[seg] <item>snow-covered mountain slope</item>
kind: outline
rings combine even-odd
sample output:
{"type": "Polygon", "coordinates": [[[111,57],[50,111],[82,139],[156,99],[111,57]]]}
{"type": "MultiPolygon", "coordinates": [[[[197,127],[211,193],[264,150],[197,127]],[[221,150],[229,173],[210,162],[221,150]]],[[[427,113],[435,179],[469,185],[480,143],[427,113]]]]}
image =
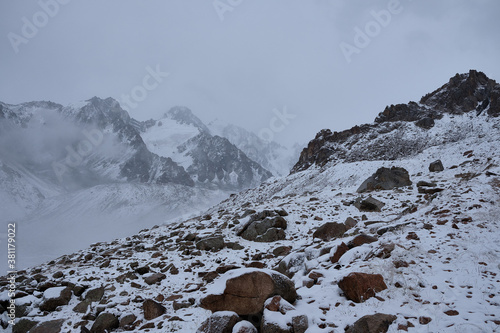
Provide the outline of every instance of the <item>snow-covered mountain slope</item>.
{"type": "Polygon", "coordinates": [[[165,114],[163,118],[149,124],[142,134],[144,140],[149,150],[161,156],[170,158],[177,163],[184,167],[193,180],[199,185],[211,188],[218,188],[228,190],[239,190],[253,187],[272,176],[270,172],[251,159],[226,138],[211,134],[210,130],[186,107],[174,107],[165,114]]]}
{"type": "MultiPolygon", "coordinates": [[[[65,332],[97,331],[103,324],[112,331],[196,332],[208,318],[213,330],[205,328],[197,332],[219,332],[231,303],[220,302],[220,310],[214,314],[205,308],[209,299],[231,298],[240,294],[221,294],[231,288],[244,288],[244,293],[236,302],[239,310],[247,303],[253,305],[261,294],[271,269],[280,272],[279,279],[288,290],[295,289],[297,295],[290,305],[275,298],[253,315],[243,314],[235,319],[253,322],[261,331],[321,333],[342,332],[350,325],[352,330],[364,320],[376,325],[376,319],[360,319],[366,315],[387,314],[376,332],[496,332],[500,330],[500,150],[500,118],[483,111],[478,113],[443,114],[427,132],[416,131],[405,122],[395,130],[436,143],[397,158],[365,158],[348,160],[331,158],[319,161],[319,155],[308,167],[282,178],[274,178],[257,187],[232,196],[198,217],[142,231],[136,235],[111,242],[95,244],[90,248],[60,257],[46,264],[19,272],[17,297],[19,327],[51,325],[65,332]],[[406,169],[413,185],[359,194],[357,188],[379,168],[394,166],[406,169]],[[365,281],[358,281],[346,286],[341,282],[360,273],[377,275],[365,281]],[[368,197],[380,201],[379,209],[356,204],[368,197]],[[266,242],[256,242],[248,230],[273,236],[266,242]],[[449,140],[443,133],[456,132],[465,128],[472,131],[449,140]],[[429,166],[439,158],[444,166],[443,171],[430,171],[429,166]],[[385,288],[373,287],[375,277],[385,288]],[[278,223],[265,228],[266,223],[278,223]],[[289,287],[287,277],[295,287],[289,287]]],[[[0,305],[8,305],[7,277],[0,280],[0,305]]],[[[390,152],[390,140],[371,147],[390,152]]],[[[10,332],[7,313],[3,311],[1,319],[6,332],[10,332]]],[[[359,137],[358,143],[370,144],[374,136],[359,137]]]]}
{"type": "Polygon", "coordinates": [[[230,124],[218,119],[216,119],[208,124],[211,133],[226,138],[246,154],[251,159],[255,161],[271,172],[276,176],[283,176],[288,174],[293,166],[302,148],[295,145],[291,148],[285,147],[273,141],[265,141],[258,137],[256,134],[236,125],[230,124]]]}

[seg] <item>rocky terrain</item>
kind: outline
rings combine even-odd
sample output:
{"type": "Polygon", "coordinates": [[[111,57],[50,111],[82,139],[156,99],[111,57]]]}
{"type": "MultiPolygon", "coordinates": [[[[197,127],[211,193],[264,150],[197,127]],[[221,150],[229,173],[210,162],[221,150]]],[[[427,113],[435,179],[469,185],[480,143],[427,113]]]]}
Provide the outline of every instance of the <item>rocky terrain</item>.
{"type": "Polygon", "coordinates": [[[373,123],[338,133],[323,130],[309,143],[289,176],[270,180],[254,188],[235,194],[197,217],[157,226],[129,237],[94,244],[88,249],[65,255],[44,264],[18,272],[15,278],[16,326],[9,325],[9,275],[0,280],[0,308],[2,325],[6,332],[189,332],[212,333],[276,332],[280,333],[361,332],[500,332],[500,150],[500,121],[497,110],[499,85],[478,71],[455,76],[445,85],[416,103],[388,107],[373,123]]]}

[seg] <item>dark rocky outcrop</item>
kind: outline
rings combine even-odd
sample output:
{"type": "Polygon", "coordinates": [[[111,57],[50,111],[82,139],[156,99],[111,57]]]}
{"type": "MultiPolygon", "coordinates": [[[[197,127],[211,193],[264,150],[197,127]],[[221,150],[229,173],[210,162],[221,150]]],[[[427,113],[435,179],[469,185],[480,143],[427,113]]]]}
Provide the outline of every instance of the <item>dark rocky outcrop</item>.
{"type": "MultiPolygon", "coordinates": [[[[322,129],[308,144],[302,151],[298,161],[292,169],[291,173],[302,171],[314,165],[322,167],[328,162],[350,162],[366,160],[393,160],[414,155],[433,145],[441,144],[443,140],[431,140],[419,138],[413,139],[405,135],[405,131],[409,128],[406,124],[413,122],[417,131],[426,131],[434,126],[436,122],[446,114],[461,114],[474,111],[476,116],[486,111],[489,116],[495,117],[500,115],[500,84],[488,78],[481,72],[470,69],[469,73],[455,75],[449,82],[433,92],[424,96],[419,103],[412,102],[388,106],[375,118],[375,123],[356,126],[350,129],[338,132],[333,132],[327,129],[322,129]]],[[[456,133],[445,140],[454,141],[463,133],[456,133]]]]}
{"type": "Polygon", "coordinates": [[[375,173],[363,182],[357,190],[358,193],[362,193],[377,190],[389,190],[397,187],[401,187],[413,185],[407,170],[403,168],[397,167],[387,168],[383,167],[378,169],[375,173]]]}

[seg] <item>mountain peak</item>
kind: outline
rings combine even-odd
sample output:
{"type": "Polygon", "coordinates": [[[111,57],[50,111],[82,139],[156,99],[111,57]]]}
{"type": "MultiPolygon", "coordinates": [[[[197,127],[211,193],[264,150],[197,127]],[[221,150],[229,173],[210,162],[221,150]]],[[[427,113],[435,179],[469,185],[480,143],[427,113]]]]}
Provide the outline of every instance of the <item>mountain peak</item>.
{"type": "Polygon", "coordinates": [[[471,69],[468,73],[458,74],[451,78],[448,83],[421,98],[420,103],[436,110],[454,114],[459,114],[475,110],[479,113],[487,109],[488,114],[492,116],[496,116],[500,115],[500,86],[496,81],[489,78],[482,72],[471,69]]]}
{"type": "Polygon", "coordinates": [[[189,108],[182,106],[176,106],[171,108],[168,112],[166,112],[164,116],[177,122],[183,124],[192,125],[196,127],[202,132],[210,133],[210,131],[206,125],[196,116],[193,113],[189,108]]]}

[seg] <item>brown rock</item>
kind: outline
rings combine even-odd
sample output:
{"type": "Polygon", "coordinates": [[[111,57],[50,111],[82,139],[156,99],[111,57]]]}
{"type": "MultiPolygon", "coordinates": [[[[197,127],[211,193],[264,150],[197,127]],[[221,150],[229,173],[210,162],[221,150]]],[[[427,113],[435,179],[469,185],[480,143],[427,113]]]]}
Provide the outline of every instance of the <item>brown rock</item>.
{"type": "Polygon", "coordinates": [[[145,278],[144,277],[145,282],[149,285],[155,284],[160,282],[167,277],[166,276],[166,275],[162,273],[155,273],[151,275],[145,278]]]}
{"type": "Polygon", "coordinates": [[[160,316],[164,314],[166,311],[165,307],[164,307],[160,304],[150,299],[148,299],[144,301],[143,306],[144,316],[146,320],[151,320],[160,316]]]}
{"type": "Polygon", "coordinates": [[[264,302],[270,297],[275,295],[279,295],[292,304],[296,300],[297,294],[293,283],[290,279],[283,275],[275,272],[251,271],[228,279],[223,294],[217,295],[209,295],[201,300],[201,306],[213,312],[222,311],[233,311],[241,315],[246,315],[255,314],[261,312],[264,306],[264,302]]]}
{"type": "Polygon", "coordinates": [[[422,325],[427,325],[430,321],[431,323],[432,319],[428,317],[421,316],[420,318],[419,316],[419,323],[422,325]]]}
{"type": "Polygon", "coordinates": [[[345,225],[347,229],[351,229],[355,227],[357,225],[357,221],[351,217],[348,217],[344,223],[344,225],[345,225]]]}
{"type": "Polygon", "coordinates": [[[383,333],[387,332],[389,327],[397,318],[397,316],[385,314],[377,313],[373,315],[368,315],[364,316],[355,322],[352,326],[347,329],[346,333],[383,333]]]}
{"type": "Polygon", "coordinates": [[[343,235],[347,230],[346,226],[344,224],[340,224],[335,222],[328,222],[319,227],[313,234],[313,238],[318,238],[322,240],[327,241],[340,237],[344,236],[343,235]]]}
{"type": "Polygon", "coordinates": [[[343,242],[339,245],[338,245],[336,250],[334,254],[330,259],[332,263],[337,263],[340,259],[350,248],[343,242]]]}
{"type": "Polygon", "coordinates": [[[355,247],[360,246],[364,244],[372,243],[377,241],[378,239],[376,237],[364,234],[359,234],[361,235],[358,235],[348,243],[348,247],[351,249],[355,247]]]}
{"type": "Polygon", "coordinates": [[[338,282],[338,285],[343,292],[347,298],[357,303],[360,303],[365,301],[371,297],[375,296],[376,292],[379,292],[383,290],[388,289],[381,274],[370,274],[364,273],[354,272],[343,278],[342,280],[338,282]]]}

